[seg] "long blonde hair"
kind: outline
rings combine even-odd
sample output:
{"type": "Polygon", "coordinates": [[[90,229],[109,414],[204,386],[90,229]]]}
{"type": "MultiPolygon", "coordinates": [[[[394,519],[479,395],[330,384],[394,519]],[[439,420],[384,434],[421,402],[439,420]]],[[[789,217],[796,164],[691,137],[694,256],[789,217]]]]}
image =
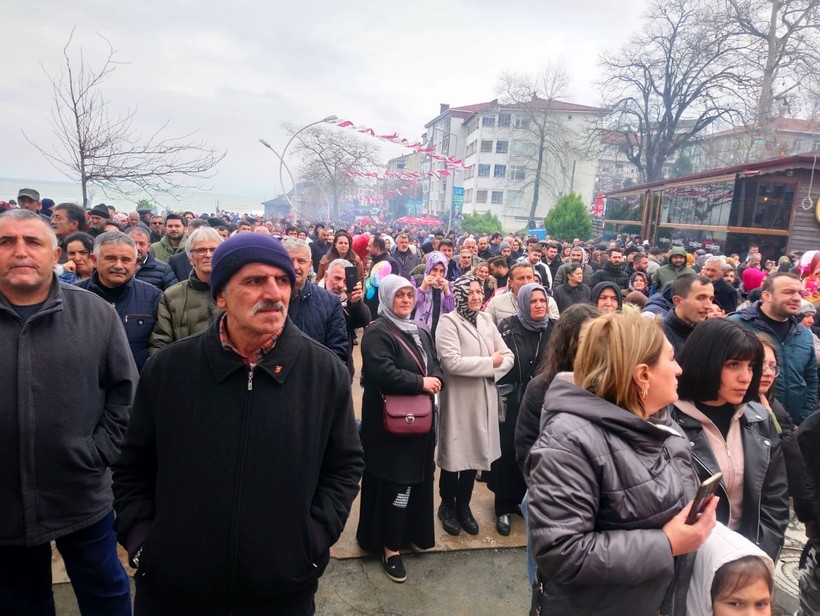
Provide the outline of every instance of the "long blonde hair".
{"type": "Polygon", "coordinates": [[[642,398],[633,377],[635,367],[640,364],[655,365],[660,359],[665,343],[665,337],[659,321],[642,317],[636,314],[623,314],[613,313],[585,322],[573,368],[575,384],[583,389],[642,418],[647,417],[642,398]]]}

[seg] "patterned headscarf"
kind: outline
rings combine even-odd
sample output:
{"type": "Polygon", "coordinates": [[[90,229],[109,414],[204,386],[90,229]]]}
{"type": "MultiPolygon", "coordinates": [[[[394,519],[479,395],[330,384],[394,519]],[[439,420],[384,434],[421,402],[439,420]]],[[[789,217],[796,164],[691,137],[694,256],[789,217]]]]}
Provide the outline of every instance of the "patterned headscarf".
{"type": "Polygon", "coordinates": [[[530,331],[541,331],[547,328],[549,324],[549,309],[541,320],[532,319],[530,303],[533,291],[539,291],[543,293],[544,297],[548,301],[548,296],[546,290],[542,285],[535,283],[529,283],[524,285],[519,289],[517,297],[518,303],[518,317],[524,328],[530,331]]]}
{"type": "Polygon", "coordinates": [[[455,310],[457,314],[467,320],[475,327],[477,326],[477,317],[478,311],[470,310],[468,304],[468,298],[470,283],[474,281],[483,287],[479,278],[472,275],[465,275],[460,277],[454,282],[453,291],[455,302],[455,310]]]}

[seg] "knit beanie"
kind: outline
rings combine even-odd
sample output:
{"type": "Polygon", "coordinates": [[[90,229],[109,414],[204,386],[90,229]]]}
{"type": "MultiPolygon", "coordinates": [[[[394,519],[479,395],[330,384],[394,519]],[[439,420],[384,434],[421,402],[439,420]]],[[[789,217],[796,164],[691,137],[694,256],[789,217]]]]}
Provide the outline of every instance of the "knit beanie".
{"type": "Polygon", "coordinates": [[[502,241],[499,245],[499,252],[504,249],[511,249],[512,247],[510,243],[506,241],[502,241]]]}
{"type": "Polygon", "coordinates": [[[249,263],[262,263],[282,269],[288,276],[292,288],[295,284],[295,275],[292,259],[280,241],[269,235],[253,233],[239,233],[228,238],[218,246],[213,255],[210,279],[210,292],[214,299],[235,273],[249,263]]]}

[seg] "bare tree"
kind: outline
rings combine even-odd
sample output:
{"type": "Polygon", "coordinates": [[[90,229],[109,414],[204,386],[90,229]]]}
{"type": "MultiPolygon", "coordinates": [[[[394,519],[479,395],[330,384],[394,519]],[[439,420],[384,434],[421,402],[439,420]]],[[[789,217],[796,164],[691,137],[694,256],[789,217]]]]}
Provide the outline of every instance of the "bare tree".
{"type": "Polygon", "coordinates": [[[568,71],[560,64],[550,64],[535,74],[505,72],[499,77],[496,89],[498,100],[503,107],[514,111],[525,119],[515,128],[523,129],[528,139],[518,141],[524,149],[510,153],[515,157],[520,157],[526,168],[525,180],[521,187],[523,191],[533,191],[529,215],[529,226],[534,226],[538,204],[544,189],[557,197],[572,189],[572,165],[578,154],[580,139],[563,120],[564,116],[558,108],[561,99],[565,99],[570,81],[568,71]]]}
{"type": "Polygon", "coordinates": [[[618,146],[626,159],[638,169],[643,181],[653,181],[663,177],[664,165],[706,129],[723,124],[728,125],[740,114],[739,100],[750,79],[749,73],[738,67],[739,56],[749,44],[740,40],[721,26],[713,4],[706,0],[654,0],[639,33],[617,53],[603,55],[601,62],[605,76],[602,84],[610,113],[602,129],[620,134],[618,146]]]}
{"type": "Polygon", "coordinates": [[[135,110],[130,110],[123,115],[113,115],[102,92],[103,81],[121,64],[115,58],[116,53],[110,42],[100,34],[108,49],[106,59],[98,68],[87,63],[81,49],[78,61],[71,58],[70,51],[74,30],[63,49],[64,64],[59,73],[53,74],[43,68],[52,85],[53,103],[50,122],[56,139],[55,144],[39,145],[27,136],[27,140],[45,156],[58,171],[82,184],[83,204],[88,205],[88,185],[126,195],[143,190],[155,199],[162,193],[177,196],[185,186],[185,179],[210,177],[213,170],[226,154],[210,148],[191,133],[175,136],[166,135],[167,122],[145,138],[134,126],[135,110]]]}
{"type": "Polygon", "coordinates": [[[773,120],[780,115],[796,115],[802,105],[817,97],[819,81],[817,68],[820,58],[820,0],[725,0],[726,18],[724,22],[726,31],[749,43],[744,56],[750,70],[756,77],[749,98],[756,103],[752,127],[764,141],[763,149],[766,157],[776,157],[778,149],[773,120]]]}
{"type": "Polygon", "coordinates": [[[297,175],[300,182],[314,183],[321,188],[330,205],[332,219],[338,218],[340,201],[344,194],[356,191],[360,184],[356,177],[344,172],[349,171],[374,171],[384,167],[379,160],[377,147],[356,135],[337,128],[316,126],[300,131],[289,125],[283,125],[289,135],[296,135],[293,147],[301,162],[297,175]]]}

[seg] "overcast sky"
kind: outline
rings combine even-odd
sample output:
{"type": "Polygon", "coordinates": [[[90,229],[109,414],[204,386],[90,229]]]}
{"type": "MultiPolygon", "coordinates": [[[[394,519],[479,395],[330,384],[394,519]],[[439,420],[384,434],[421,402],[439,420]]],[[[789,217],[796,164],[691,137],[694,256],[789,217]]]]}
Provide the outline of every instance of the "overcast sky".
{"type": "MultiPolygon", "coordinates": [[[[72,26],[76,26],[75,43],[81,44],[88,62],[100,62],[107,48],[96,32],[110,39],[122,64],[105,83],[105,94],[115,110],[136,107],[139,123],[147,130],[168,121],[177,134],[196,130],[211,146],[228,151],[209,185],[217,192],[265,196],[279,191],[273,155],[257,142],[262,136],[279,150],[286,140],[279,125],[286,121],[301,126],[331,114],[416,139],[443,102],[454,106],[492,100],[498,74],[503,70],[534,71],[549,61],[562,59],[574,77],[568,99],[583,104],[598,105],[597,60],[601,51],[620,46],[638,26],[645,0],[585,0],[438,1],[412,0],[401,6],[387,2],[317,2],[174,0],[109,1],[3,0],[0,5],[3,32],[0,82],[0,177],[63,179],[23,137],[21,130],[45,146],[54,141],[48,125],[51,87],[40,65],[56,72],[72,26]]],[[[392,146],[384,149],[385,159],[405,152],[392,146]]]]}

